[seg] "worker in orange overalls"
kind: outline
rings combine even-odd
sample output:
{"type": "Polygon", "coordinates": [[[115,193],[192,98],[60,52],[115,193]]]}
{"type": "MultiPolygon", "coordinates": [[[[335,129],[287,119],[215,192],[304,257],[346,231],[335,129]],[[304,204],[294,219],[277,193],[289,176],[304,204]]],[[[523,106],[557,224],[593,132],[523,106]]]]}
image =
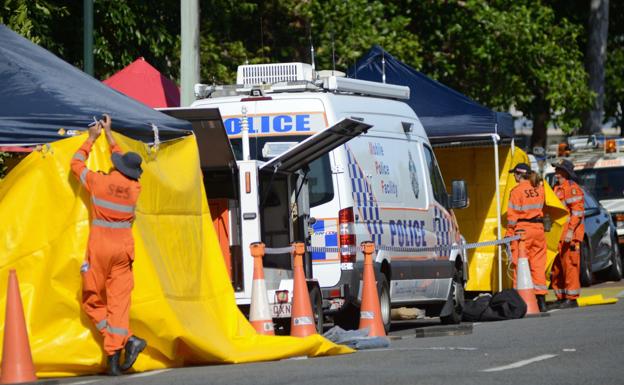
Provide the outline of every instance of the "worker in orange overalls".
{"type": "MultiPolygon", "coordinates": [[[[537,301],[540,312],[547,312],[545,298],[547,293],[546,274],[545,275],[547,257],[546,252],[546,242],[543,221],[543,211],[545,200],[544,188],[541,179],[526,163],[519,163],[509,172],[514,174],[515,179],[518,184],[511,190],[507,213],[507,229],[506,236],[514,236],[518,230],[524,230],[526,252],[537,301]]],[[[519,249],[517,240],[512,245],[512,258],[514,267],[517,266],[519,249]]],[[[513,282],[516,287],[516,270],[514,268],[513,282]]]]}
{"type": "Polygon", "coordinates": [[[71,169],[82,185],[89,193],[91,200],[91,222],[86,257],[81,269],[83,283],[82,294],[82,307],[93,323],[103,336],[104,342],[104,349],[108,357],[108,375],[119,375],[133,365],[138,355],[146,346],[145,340],[133,336],[129,328],[129,313],[131,292],[134,286],[132,268],[134,257],[134,241],[131,228],[135,217],[135,208],[141,188],[138,180],[142,172],[140,156],[133,152],[122,153],[111,134],[111,118],[104,114],[104,119],[93,123],[89,129],[89,137],[71,159],[71,169]],[[90,171],[85,164],[94,143],[100,135],[103,127],[110,147],[112,162],[115,168],[108,174],[90,171]],[[125,346],[125,361],[120,365],[121,351],[125,346]]]}
{"type": "Polygon", "coordinates": [[[576,300],[580,294],[580,246],[584,236],[584,192],[575,181],[577,179],[572,162],[565,159],[554,165],[556,182],[554,189],[556,195],[569,211],[570,217],[563,230],[562,237],[559,243],[559,252],[554,262],[551,276],[552,286],[558,301],[550,308],[569,308],[578,306],[576,300]]]}

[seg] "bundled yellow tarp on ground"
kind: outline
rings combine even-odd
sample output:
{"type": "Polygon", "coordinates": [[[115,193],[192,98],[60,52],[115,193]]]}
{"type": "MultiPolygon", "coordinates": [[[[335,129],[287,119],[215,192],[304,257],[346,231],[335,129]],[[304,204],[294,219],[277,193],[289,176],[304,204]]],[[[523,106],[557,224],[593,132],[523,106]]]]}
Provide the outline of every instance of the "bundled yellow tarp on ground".
{"type": "MultiPolygon", "coordinates": [[[[142,193],[138,202],[136,219],[133,229],[136,245],[136,256],[134,265],[135,287],[132,295],[131,326],[133,332],[148,341],[148,347],[133,367],[140,371],[193,364],[234,363],[279,359],[295,356],[317,356],[352,352],[349,348],[336,345],[317,335],[306,338],[259,336],[237,308],[210,215],[202,181],[196,142],[193,136],[162,144],[157,151],[149,150],[145,144],[117,135],[117,140],[124,151],[133,150],[143,157],[142,193]]],[[[70,172],[70,159],[86,138],[82,135],[53,143],[29,155],[0,183],[0,290],[0,340],[3,335],[8,269],[17,269],[35,366],[39,376],[75,375],[102,372],[106,357],[101,348],[101,338],[80,307],[81,289],[80,267],[84,258],[89,228],[88,195],[70,172]]],[[[103,137],[96,142],[87,164],[92,169],[108,171],[111,167],[108,145],[103,137]]]]}
{"type": "MultiPolygon", "coordinates": [[[[469,243],[497,240],[497,223],[496,185],[494,159],[494,147],[488,145],[476,147],[448,148],[437,148],[435,152],[447,186],[450,186],[452,180],[462,179],[467,182],[470,201],[469,207],[455,211],[461,233],[469,243]]],[[[474,249],[468,251],[469,277],[466,287],[466,291],[498,291],[498,258],[496,245],[474,249]]],[[[507,172],[518,163],[529,163],[526,153],[517,148],[513,149],[507,145],[500,145],[499,150],[499,168],[502,220],[501,236],[505,236],[507,206],[511,189],[516,185],[514,177],[507,172]]],[[[551,267],[557,252],[557,248],[563,225],[567,219],[567,211],[546,183],[546,210],[553,222],[552,230],[546,234],[548,251],[547,273],[549,277],[551,267]]],[[[511,271],[508,267],[507,256],[503,248],[503,288],[511,288],[511,271]]]]}

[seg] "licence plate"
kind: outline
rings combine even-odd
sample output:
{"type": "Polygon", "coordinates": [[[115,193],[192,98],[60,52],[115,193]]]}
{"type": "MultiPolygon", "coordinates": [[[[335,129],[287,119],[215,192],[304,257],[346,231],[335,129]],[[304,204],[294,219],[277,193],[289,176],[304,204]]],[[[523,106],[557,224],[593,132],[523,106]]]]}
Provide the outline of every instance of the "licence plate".
{"type": "Polygon", "coordinates": [[[272,317],[275,318],[287,318],[291,316],[291,304],[289,303],[284,303],[280,304],[275,304],[271,305],[272,313],[272,317]]]}

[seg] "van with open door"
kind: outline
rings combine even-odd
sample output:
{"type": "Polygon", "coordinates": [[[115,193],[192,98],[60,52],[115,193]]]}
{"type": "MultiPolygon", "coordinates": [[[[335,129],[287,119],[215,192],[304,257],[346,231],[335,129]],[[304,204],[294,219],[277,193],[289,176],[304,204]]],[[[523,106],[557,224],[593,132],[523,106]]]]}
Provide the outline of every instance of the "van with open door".
{"type": "MultiPolygon", "coordinates": [[[[282,248],[296,241],[305,241],[309,236],[309,225],[308,180],[305,174],[309,164],[333,149],[369,129],[370,125],[350,119],[343,119],[331,127],[327,127],[284,151],[284,147],[268,145],[263,151],[269,162],[244,157],[236,159],[225,130],[219,110],[215,108],[172,108],[161,110],[168,114],[191,122],[195,133],[200,155],[200,161],[208,203],[228,274],[234,289],[237,303],[244,313],[248,314],[251,301],[253,273],[253,259],[248,245],[255,242],[264,242],[268,248],[282,248]]],[[[290,323],[293,283],[292,260],[289,252],[281,254],[268,254],[263,258],[264,270],[270,308],[279,332],[287,333],[290,323]]],[[[308,253],[305,263],[308,288],[318,331],[322,333],[323,319],[322,297],[318,281],[312,278],[312,264],[308,253]]]]}
{"type": "Polygon", "coordinates": [[[444,323],[458,323],[461,319],[464,283],[467,279],[466,254],[462,248],[463,242],[453,211],[467,205],[466,184],[462,181],[453,181],[449,195],[432,149],[418,116],[403,100],[409,99],[409,88],[405,87],[315,73],[311,66],[301,63],[239,66],[237,85],[212,86],[196,85],[196,100],[189,109],[218,108],[237,160],[242,158],[244,143],[243,136],[248,135],[251,159],[268,162],[267,167],[278,166],[280,159],[273,156],[346,119],[372,126],[367,132],[337,146],[309,164],[304,173],[309,189],[312,276],[320,285],[325,313],[340,325],[351,328],[358,325],[362,283],[363,254],[353,248],[364,241],[374,241],[377,251],[374,257],[383,323],[389,329],[391,307],[414,306],[425,309],[430,316],[440,316],[444,323]]]}

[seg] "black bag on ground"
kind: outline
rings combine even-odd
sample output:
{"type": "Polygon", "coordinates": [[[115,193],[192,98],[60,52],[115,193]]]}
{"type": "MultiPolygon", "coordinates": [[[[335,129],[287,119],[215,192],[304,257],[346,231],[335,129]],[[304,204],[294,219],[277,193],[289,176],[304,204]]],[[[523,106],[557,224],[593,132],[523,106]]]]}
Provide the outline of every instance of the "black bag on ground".
{"type": "Polygon", "coordinates": [[[488,294],[481,295],[471,301],[467,301],[464,306],[462,320],[470,322],[481,321],[494,321],[523,318],[526,313],[527,307],[525,302],[515,290],[511,289],[506,289],[492,296],[488,294]]]}

